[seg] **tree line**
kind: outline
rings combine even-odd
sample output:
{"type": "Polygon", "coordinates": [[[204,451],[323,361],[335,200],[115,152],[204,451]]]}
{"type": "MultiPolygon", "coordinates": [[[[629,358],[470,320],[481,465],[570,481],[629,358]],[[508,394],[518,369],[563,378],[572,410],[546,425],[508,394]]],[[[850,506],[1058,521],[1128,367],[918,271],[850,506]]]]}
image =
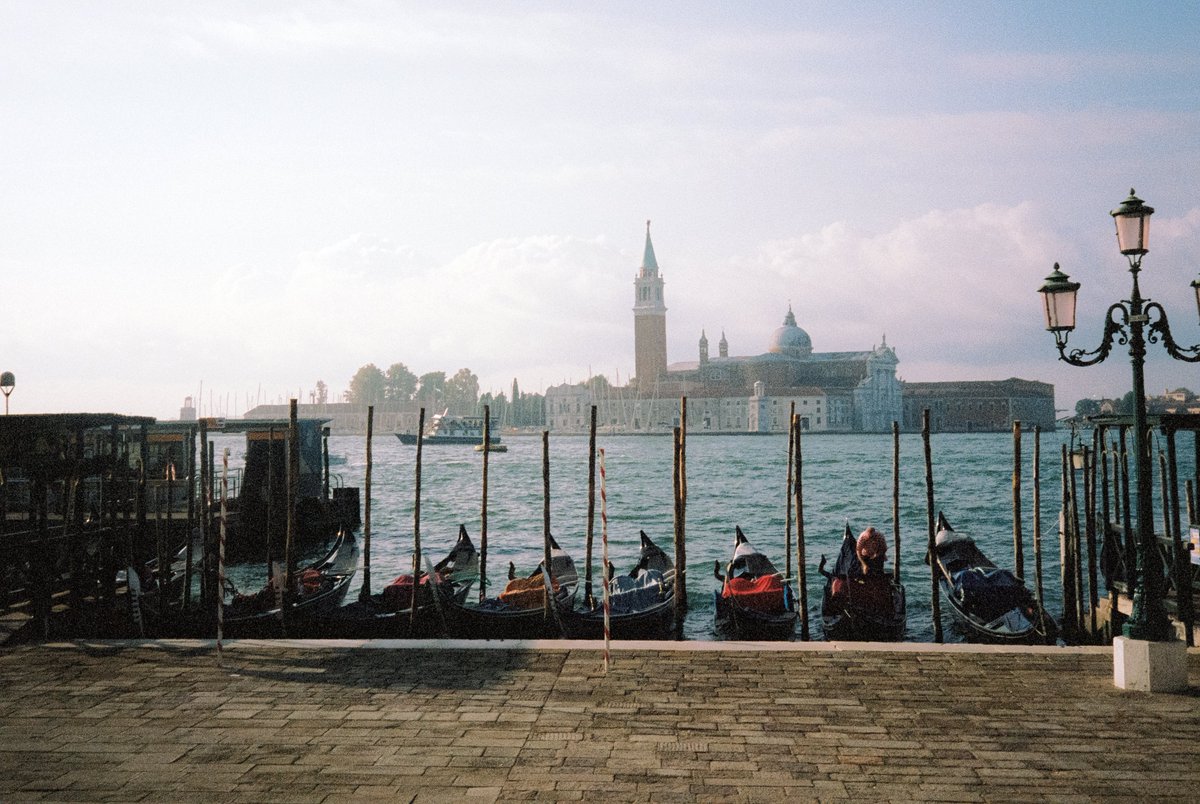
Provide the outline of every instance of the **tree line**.
{"type": "MultiPolygon", "coordinates": [[[[468,368],[462,368],[448,378],[445,371],[433,371],[418,376],[403,363],[394,363],[385,371],[371,362],[357,370],[351,379],[346,394],[346,401],[356,406],[385,405],[424,407],[429,412],[447,411],[457,415],[482,415],[484,405],[488,405],[492,420],[498,424],[512,426],[544,426],[544,395],[521,393],[517,380],[513,380],[510,397],[502,393],[480,392],[478,377],[468,368]]],[[[324,388],[324,382],[318,382],[318,388],[324,388]]]]}

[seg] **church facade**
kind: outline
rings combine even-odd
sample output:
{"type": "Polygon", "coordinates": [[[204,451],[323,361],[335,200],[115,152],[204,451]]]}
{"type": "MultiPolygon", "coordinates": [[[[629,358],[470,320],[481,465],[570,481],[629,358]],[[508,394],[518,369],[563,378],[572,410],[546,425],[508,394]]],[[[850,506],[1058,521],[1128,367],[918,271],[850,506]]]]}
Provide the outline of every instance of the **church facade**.
{"type": "Polygon", "coordinates": [[[723,332],[714,357],[705,331],[700,332],[695,361],[667,363],[664,281],[655,255],[648,220],[642,263],[635,277],[634,329],[635,377],[624,387],[566,384],[546,389],[546,425],[557,432],[588,432],[591,405],[597,405],[597,425],[605,432],[643,433],[668,432],[681,422],[680,398],[686,397],[688,433],[787,433],[793,409],[804,431],[836,433],[889,433],[895,421],[907,430],[914,430],[914,406],[932,406],[941,414],[934,418],[949,430],[958,429],[958,410],[981,410],[985,404],[974,397],[984,393],[989,414],[972,420],[977,429],[1007,429],[1003,413],[1025,415],[1028,422],[1052,431],[1054,424],[1053,386],[1016,380],[993,383],[903,383],[897,378],[898,356],[884,335],[876,346],[859,351],[817,352],[809,334],[799,326],[790,304],[780,325],[770,332],[763,352],[733,357],[723,332]]]}

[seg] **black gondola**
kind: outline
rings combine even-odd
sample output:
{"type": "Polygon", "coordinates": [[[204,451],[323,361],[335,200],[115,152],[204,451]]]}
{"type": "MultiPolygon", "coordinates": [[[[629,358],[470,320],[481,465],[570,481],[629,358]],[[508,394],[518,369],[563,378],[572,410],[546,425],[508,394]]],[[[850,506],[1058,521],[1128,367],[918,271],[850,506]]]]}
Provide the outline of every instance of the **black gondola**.
{"type": "MultiPolygon", "coordinates": [[[[610,638],[632,640],[665,639],[672,635],[674,624],[674,566],[672,560],[641,530],[640,535],[641,544],[639,560],[628,574],[612,577],[609,583],[610,601],[610,638]]],[[[604,637],[604,615],[602,597],[597,596],[594,607],[572,613],[568,629],[573,637],[593,639],[604,637]]]]}
{"type": "Polygon", "coordinates": [[[479,575],[479,555],[464,526],[460,525],[457,541],[446,556],[434,566],[435,581],[431,586],[428,572],[421,572],[418,577],[415,622],[413,615],[413,577],[411,573],[402,575],[379,592],[335,609],[322,617],[319,626],[325,635],[348,638],[396,638],[446,636],[448,632],[449,602],[463,604],[479,575]]]}
{"type": "MultiPolygon", "coordinates": [[[[296,632],[303,633],[305,628],[311,628],[314,618],[339,607],[346,595],[357,568],[358,550],[356,541],[349,528],[342,528],[324,557],[295,573],[296,590],[291,604],[286,613],[287,623],[296,625],[296,632]]],[[[268,583],[261,591],[248,595],[236,595],[224,608],[224,628],[226,635],[233,637],[262,637],[282,635],[284,621],[275,584],[268,583]]]]}
{"type": "Polygon", "coordinates": [[[864,574],[857,554],[855,538],[847,522],[840,549],[832,572],[825,571],[826,557],[822,555],[819,570],[826,578],[821,609],[824,634],[827,640],[884,641],[898,641],[903,639],[906,625],[906,603],[904,586],[894,581],[890,573],[864,574]]]}
{"type": "Polygon", "coordinates": [[[1021,580],[1008,570],[1000,569],[981,552],[972,538],[955,532],[943,515],[939,512],[934,551],[941,592],[949,603],[957,623],[969,641],[1003,644],[1053,644],[1057,636],[1057,624],[1038,602],[1021,580]]]}
{"type": "Polygon", "coordinates": [[[510,563],[509,581],[505,591],[476,605],[469,605],[464,602],[448,601],[450,629],[454,636],[473,639],[521,639],[558,638],[568,635],[567,624],[577,591],[578,575],[572,558],[550,536],[552,597],[550,607],[545,606],[545,583],[540,562],[536,570],[525,578],[515,578],[515,573],[510,563]]]}
{"type": "Polygon", "coordinates": [[[767,557],[752,546],[739,527],[737,527],[733,557],[727,568],[726,574],[721,575],[719,561],[714,566],[714,576],[722,582],[722,587],[714,593],[715,622],[718,632],[730,638],[740,640],[789,640],[793,638],[795,625],[798,618],[795,599],[790,586],[767,557]]]}

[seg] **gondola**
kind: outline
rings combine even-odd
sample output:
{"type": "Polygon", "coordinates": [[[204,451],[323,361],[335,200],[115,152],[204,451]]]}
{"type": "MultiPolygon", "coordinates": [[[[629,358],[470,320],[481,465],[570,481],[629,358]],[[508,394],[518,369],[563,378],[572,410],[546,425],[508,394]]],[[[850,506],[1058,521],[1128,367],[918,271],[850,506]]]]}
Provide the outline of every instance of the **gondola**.
{"type": "Polygon", "coordinates": [[[129,597],[131,625],[139,635],[163,635],[169,631],[178,615],[186,572],[186,546],[180,548],[170,557],[166,578],[160,578],[158,557],[144,561],[137,569],[131,579],[128,568],[119,569],[116,574],[117,586],[124,586],[129,597]],[[165,601],[162,596],[164,585],[166,593],[165,601]]]}
{"type": "Polygon", "coordinates": [[[848,640],[861,641],[898,641],[903,639],[906,625],[906,603],[904,586],[894,581],[891,574],[880,571],[872,574],[864,574],[856,549],[856,540],[847,522],[839,552],[832,572],[825,571],[826,559],[822,554],[819,570],[826,580],[822,600],[821,614],[825,638],[830,641],[848,640]]]}
{"type": "Polygon", "coordinates": [[[460,525],[456,542],[446,556],[434,566],[435,582],[431,587],[428,572],[419,573],[415,621],[413,615],[413,577],[411,573],[401,575],[379,592],[337,608],[323,615],[317,625],[323,636],[368,639],[445,636],[448,632],[448,605],[451,600],[461,605],[479,576],[479,555],[464,526],[460,525]]]}
{"type": "MultiPolygon", "coordinates": [[[[295,635],[306,635],[315,618],[340,606],[346,595],[357,568],[358,550],[356,540],[348,528],[342,528],[324,557],[294,574],[296,589],[292,602],[286,613],[286,622],[295,626],[295,635]]],[[[229,637],[263,637],[283,635],[283,622],[275,584],[269,582],[261,591],[248,595],[235,594],[224,610],[224,631],[229,637]]]]}
{"type": "Polygon", "coordinates": [[[789,640],[793,638],[795,625],[798,618],[795,599],[790,586],[771,562],[751,545],[739,527],[737,527],[733,557],[724,576],[720,571],[719,561],[715,563],[714,576],[723,583],[721,589],[714,593],[716,631],[727,637],[739,640],[789,640]]]}
{"type": "Polygon", "coordinates": [[[447,605],[451,633],[456,637],[474,639],[525,639],[568,637],[567,624],[577,591],[578,575],[572,558],[550,536],[552,597],[550,608],[545,607],[545,580],[542,573],[542,563],[527,577],[517,579],[514,566],[510,563],[508,583],[501,594],[474,605],[452,600],[447,605]]]}
{"type": "MultiPolygon", "coordinates": [[[[641,530],[640,535],[641,544],[639,560],[627,575],[611,576],[609,584],[610,602],[610,638],[632,640],[665,639],[672,635],[674,620],[674,566],[672,560],[641,530]]],[[[591,639],[604,638],[603,590],[596,597],[593,607],[571,613],[568,629],[573,637],[591,639]]]]}
{"type": "Polygon", "coordinates": [[[1000,569],[981,552],[972,538],[955,532],[943,514],[939,511],[934,551],[941,593],[948,602],[957,623],[969,641],[1003,644],[1053,644],[1057,637],[1057,624],[1038,602],[1021,580],[1008,570],[1000,569]]]}

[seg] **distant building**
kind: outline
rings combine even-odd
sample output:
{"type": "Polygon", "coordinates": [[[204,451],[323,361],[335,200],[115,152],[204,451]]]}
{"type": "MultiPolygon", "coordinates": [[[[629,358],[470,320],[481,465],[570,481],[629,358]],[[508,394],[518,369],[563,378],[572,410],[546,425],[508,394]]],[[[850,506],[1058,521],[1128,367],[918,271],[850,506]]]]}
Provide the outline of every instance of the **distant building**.
{"type": "Polygon", "coordinates": [[[727,335],[722,331],[717,356],[712,356],[706,331],[701,331],[695,361],[667,363],[664,284],[651,239],[648,220],[642,263],[635,277],[634,338],[636,377],[624,388],[560,385],[546,390],[545,405],[547,427],[559,432],[586,432],[590,422],[590,405],[597,405],[599,428],[612,432],[664,432],[680,424],[679,399],[688,398],[688,429],[692,432],[733,433],[787,432],[793,403],[803,429],[816,432],[888,432],[896,421],[906,430],[920,430],[921,410],[930,407],[933,429],[943,431],[1007,430],[1016,419],[1054,429],[1053,385],[1016,379],[967,383],[903,383],[897,378],[898,357],[884,335],[876,346],[863,351],[815,352],[811,337],[798,324],[790,305],[781,325],[774,329],[762,354],[730,356],[727,335]]]}
{"type": "Polygon", "coordinates": [[[1021,421],[1024,428],[1039,426],[1046,431],[1054,431],[1056,422],[1053,385],[1040,382],[1012,378],[998,381],[975,381],[902,383],[904,417],[901,425],[904,430],[921,430],[924,409],[930,410],[930,431],[943,432],[981,432],[1010,430],[1014,421],[1021,421]]]}

